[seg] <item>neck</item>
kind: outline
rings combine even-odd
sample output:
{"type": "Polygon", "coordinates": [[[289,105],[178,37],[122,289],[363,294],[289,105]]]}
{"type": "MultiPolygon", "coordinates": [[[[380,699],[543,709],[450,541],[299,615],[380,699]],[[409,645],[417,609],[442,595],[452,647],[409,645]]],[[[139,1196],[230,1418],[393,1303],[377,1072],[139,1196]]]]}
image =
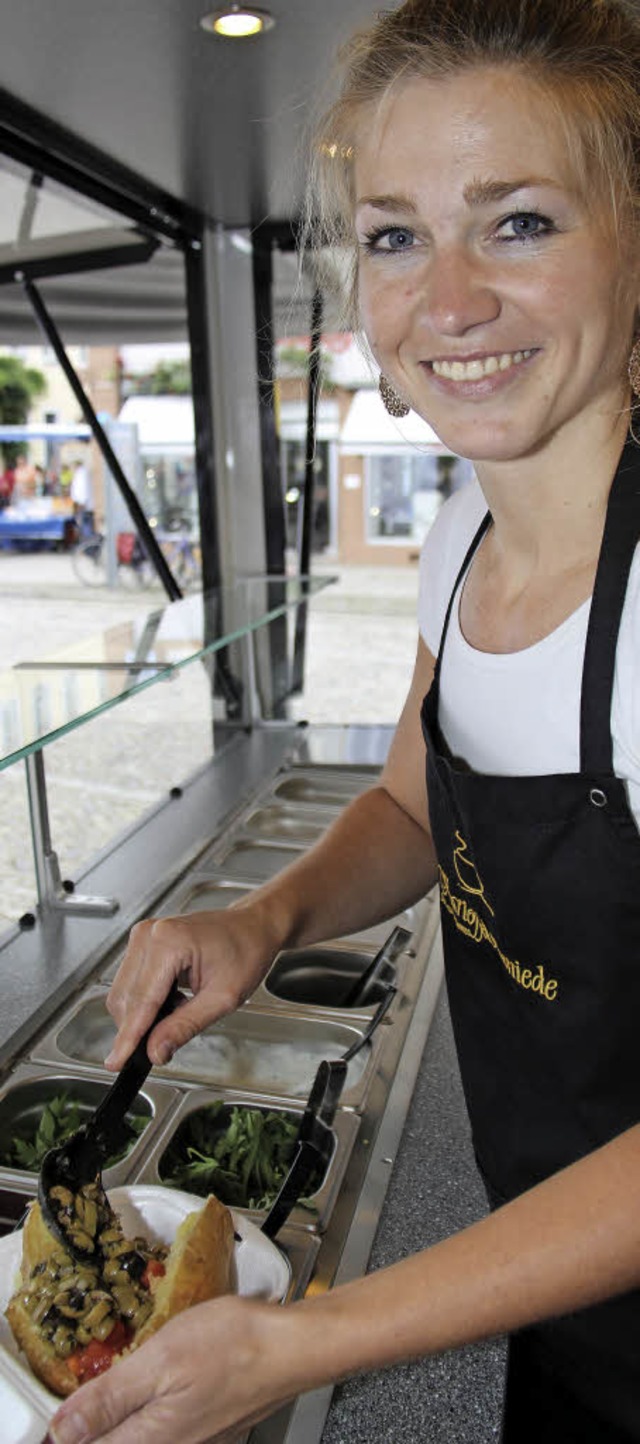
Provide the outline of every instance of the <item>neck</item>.
{"type": "Polygon", "coordinates": [[[598,418],[590,424],[582,416],[574,426],[555,435],[534,453],[514,461],[477,463],[476,472],[493,518],[494,543],[524,564],[534,566],[544,557],[545,567],[553,569],[554,558],[561,569],[598,553],[610,486],[628,429],[628,416],[622,413],[616,420],[598,418]]]}

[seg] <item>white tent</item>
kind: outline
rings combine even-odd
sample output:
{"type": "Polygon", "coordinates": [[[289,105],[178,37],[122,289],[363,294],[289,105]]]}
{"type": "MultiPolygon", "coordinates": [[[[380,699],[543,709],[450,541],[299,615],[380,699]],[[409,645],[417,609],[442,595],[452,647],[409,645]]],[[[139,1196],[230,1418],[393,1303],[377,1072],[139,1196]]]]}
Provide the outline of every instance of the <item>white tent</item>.
{"type": "Polygon", "coordinates": [[[190,396],[132,396],[126,400],[119,414],[118,421],[137,426],[140,452],[147,455],[155,453],[169,454],[176,453],[182,455],[194,451],[195,442],[193,406],[190,396]]]}

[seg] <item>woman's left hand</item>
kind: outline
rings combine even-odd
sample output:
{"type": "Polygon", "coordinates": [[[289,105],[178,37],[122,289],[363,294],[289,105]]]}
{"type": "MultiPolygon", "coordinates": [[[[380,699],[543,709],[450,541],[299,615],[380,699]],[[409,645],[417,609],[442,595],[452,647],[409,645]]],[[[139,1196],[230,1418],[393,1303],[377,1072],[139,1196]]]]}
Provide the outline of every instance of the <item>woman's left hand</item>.
{"type": "Polygon", "coordinates": [[[291,1340],[282,1353],[278,1345],[278,1323],[289,1310],[272,1305],[226,1297],[191,1308],[168,1322],[155,1336],[100,1377],[82,1387],[63,1404],[49,1427],[52,1444],[136,1444],[201,1444],[213,1440],[229,1444],[246,1429],[263,1418],[287,1398],[286,1388],[279,1394],[277,1358],[290,1356],[291,1340]]]}

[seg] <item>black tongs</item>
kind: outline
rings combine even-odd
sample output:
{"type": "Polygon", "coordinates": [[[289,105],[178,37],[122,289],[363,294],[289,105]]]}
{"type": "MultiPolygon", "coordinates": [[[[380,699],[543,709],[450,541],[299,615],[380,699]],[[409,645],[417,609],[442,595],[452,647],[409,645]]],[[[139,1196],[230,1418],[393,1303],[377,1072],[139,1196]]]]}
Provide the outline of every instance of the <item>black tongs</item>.
{"type": "Polygon", "coordinates": [[[375,983],[383,982],[385,972],[407,946],[412,936],[412,931],[396,925],[372,960],[361,974],[350,987],[341,1002],[341,1006],[349,1008],[366,1005],[375,983]]]}
{"type": "Polygon", "coordinates": [[[66,1251],[79,1261],[85,1263],[96,1259],[95,1240],[89,1249],[74,1239],[74,1235],[80,1232],[74,1204],[79,1192],[89,1184],[94,1184],[98,1200],[108,1207],[101,1180],[101,1170],[110,1156],[122,1146],[124,1118],[153,1066],[147,1054],[147,1044],[151,1033],[158,1023],[172,1012],[183,998],[175,982],[151,1025],[140,1041],[91,1117],[69,1138],[46,1154],[42,1163],[38,1184],[38,1200],[47,1225],[66,1251]]]}
{"type": "Polygon", "coordinates": [[[385,983],[385,991],[374,1014],[363,1032],[340,1059],[320,1062],[300,1123],[294,1146],[295,1152],[288,1172],[260,1230],[273,1240],[300,1197],[304,1197],[306,1188],[316,1169],[326,1170],[331,1160],[334,1147],[334,1135],[331,1127],[347,1074],[348,1064],[368,1042],[385,1015],[397,991],[394,986],[385,983]]]}

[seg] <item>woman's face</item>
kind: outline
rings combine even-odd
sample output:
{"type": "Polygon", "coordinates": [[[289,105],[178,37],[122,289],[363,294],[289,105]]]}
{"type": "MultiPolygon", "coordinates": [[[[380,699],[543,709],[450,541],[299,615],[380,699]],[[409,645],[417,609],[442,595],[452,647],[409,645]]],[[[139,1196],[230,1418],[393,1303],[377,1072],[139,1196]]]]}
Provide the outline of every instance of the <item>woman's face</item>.
{"type": "Polygon", "coordinates": [[[591,414],[618,416],[627,399],[625,374],[640,287],[598,204],[585,202],[572,169],[557,112],[537,86],[513,69],[498,68],[470,70],[441,80],[413,79],[395,92],[375,119],[364,117],[356,150],[356,224],[359,248],[359,305],[366,335],[383,372],[452,450],[475,460],[508,459],[533,454],[564,427],[583,427],[591,414]]]}

